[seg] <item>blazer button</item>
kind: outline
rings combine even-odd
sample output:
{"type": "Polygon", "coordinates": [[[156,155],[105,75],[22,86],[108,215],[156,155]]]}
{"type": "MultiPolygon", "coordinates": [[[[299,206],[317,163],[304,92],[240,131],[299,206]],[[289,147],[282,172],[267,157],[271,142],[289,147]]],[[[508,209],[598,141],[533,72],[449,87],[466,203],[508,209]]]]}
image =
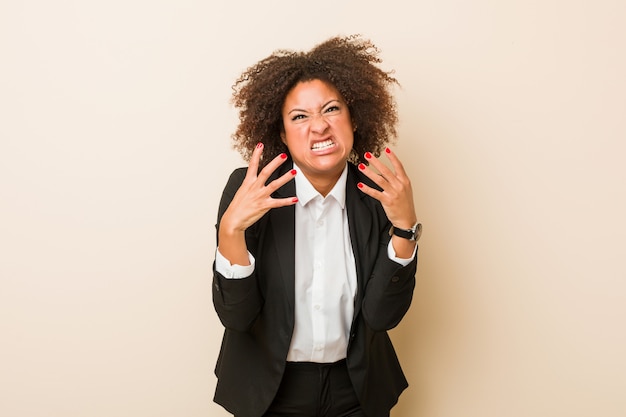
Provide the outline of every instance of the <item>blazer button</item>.
{"type": "Polygon", "coordinates": [[[394,283],[395,283],[399,282],[400,278],[398,276],[394,276],[391,278],[391,282],[394,283]]]}

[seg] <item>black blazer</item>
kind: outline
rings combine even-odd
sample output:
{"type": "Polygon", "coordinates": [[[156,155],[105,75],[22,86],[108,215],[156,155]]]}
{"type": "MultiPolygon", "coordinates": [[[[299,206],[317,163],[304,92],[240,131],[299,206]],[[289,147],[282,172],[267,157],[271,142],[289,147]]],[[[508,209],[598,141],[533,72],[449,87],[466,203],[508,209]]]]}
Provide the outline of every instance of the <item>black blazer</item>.
{"type": "MultiPolygon", "coordinates": [[[[295,206],[290,206],[271,210],[245,232],[248,249],[256,259],[255,271],[250,277],[242,279],[226,279],[214,270],[213,287],[213,303],[225,330],[215,372],[218,379],[214,400],[237,417],[259,417],[267,410],[279,388],[294,327],[294,272],[295,206]]],[[[385,416],[396,403],[401,392],[408,386],[387,332],[398,324],[409,308],[414,288],[417,258],[404,268],[387,257],[390,224],[380,203],[356,189],[359,181],[376,186],[350,162],[347,179],[346,204],[351,240],[356,263],[357,279],[357,290],[354,315],[347,353],[347,364],[350,377],[362,408],[368,417],[385,416]]],[[[245,177],[246,169],[241,167],[232,173],[223,192],[218,214],[218,223],[245,177]]],[[[295,197],[295,182],[290,181],[275,193],[275,197],[295,197]]],[[[292,168],[292,161],[287,161],[277,170],[272,179],[292,168]]]]}

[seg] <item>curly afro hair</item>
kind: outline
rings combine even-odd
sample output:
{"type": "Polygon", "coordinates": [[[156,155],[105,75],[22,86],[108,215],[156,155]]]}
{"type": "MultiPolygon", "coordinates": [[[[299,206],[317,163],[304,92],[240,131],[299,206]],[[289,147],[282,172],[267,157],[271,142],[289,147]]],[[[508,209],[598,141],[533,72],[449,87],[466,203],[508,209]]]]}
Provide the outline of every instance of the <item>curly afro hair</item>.
{"type": "Polygon", "coordinates": [[[331,84],[341,93],[348,106],[354,124],[357,128],[354,134],[354,145],[349,160],[356,164],[367,150],[377,156],[382,152],[386,144],[395,140],[398,117],[395,100],[390,92],[391,86],[400,84],[391,74],[382,70],[377,66],[381,61],[378,48],[368,40],[363,39],[359,34],[346,37],[333,37],[318,45],[308,52],[298,52],[286,50],[277,50],[242,73],[233,86],[232,102],[239,111],[240,122],[232,137],[235,148],[248,162],[257,143],[263,142],[265,161],[260,161],[263,166],[279,153],[289,152],[279,136],[283,129],[282,108],[287,94],[300,82],[318,79],[331,84]]]}

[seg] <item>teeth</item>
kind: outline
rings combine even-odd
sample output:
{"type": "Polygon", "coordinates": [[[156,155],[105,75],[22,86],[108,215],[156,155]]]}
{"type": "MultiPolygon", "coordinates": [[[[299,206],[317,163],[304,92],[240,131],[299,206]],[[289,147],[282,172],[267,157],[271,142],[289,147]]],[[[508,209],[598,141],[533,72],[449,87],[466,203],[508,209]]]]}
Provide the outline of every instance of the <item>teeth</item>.
{"type": "Polygon", "coordinates": [[[329,139],[329,140],[324,141],[313,144],[312,149],[314,150],[318,150],[329,147],[333,145],[333,141],[329,139]]]}

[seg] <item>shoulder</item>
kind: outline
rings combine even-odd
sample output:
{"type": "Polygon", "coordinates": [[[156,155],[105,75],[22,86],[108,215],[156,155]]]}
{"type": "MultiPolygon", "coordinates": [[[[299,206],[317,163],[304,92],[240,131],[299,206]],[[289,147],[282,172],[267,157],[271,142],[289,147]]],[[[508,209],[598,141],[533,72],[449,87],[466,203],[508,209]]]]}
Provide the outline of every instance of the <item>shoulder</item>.
{"type": "Polygon", "coordinates": [[[247,168],[243,167],[233,170],[231,173],[223,190],[223,196],[229,196],[227,195],[233,196],[239,188],[243,182],[245,178],[247,172],[247,168]]]}
{"type": "Polygon", "coordinates": [[[227,182],[226,187],[227,189],[233,186],[237,188],[240,186],[245,178],[247,172],[247,168],[243,167],[241,167],[234,170],[233,171],[230,175],[227,182]]]}
{"type": "Polygon", "coordinates": [[[239,189],[245,178],[247,170],[247,168],[236,168],[230,175],[226,184],[222,192],[218,212],[218,217],[221,217],[221,214],[226,210],[233,198],[238,189],[239,189]]]}

